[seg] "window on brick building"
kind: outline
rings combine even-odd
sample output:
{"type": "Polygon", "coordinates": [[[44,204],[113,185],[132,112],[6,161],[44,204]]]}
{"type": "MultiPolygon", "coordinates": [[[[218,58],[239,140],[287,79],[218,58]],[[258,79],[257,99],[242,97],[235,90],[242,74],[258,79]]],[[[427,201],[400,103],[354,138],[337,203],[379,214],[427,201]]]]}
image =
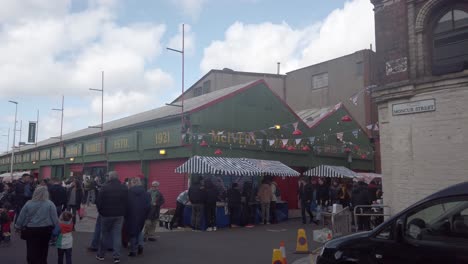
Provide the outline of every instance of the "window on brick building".
{"type": "Polygon", "coordinates": [[[434,75],[439,75],[462,71],[468,68],[468,12],[463,10],[453,8],[440,14],[436,18],[433,30],[432,41],[432,70],[434,75]]]}

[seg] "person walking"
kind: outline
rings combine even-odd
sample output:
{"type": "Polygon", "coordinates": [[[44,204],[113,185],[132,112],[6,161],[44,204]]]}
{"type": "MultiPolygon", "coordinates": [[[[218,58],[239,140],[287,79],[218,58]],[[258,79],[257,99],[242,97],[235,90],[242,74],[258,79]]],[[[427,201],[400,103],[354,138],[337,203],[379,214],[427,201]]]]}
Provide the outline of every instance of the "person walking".
{"type": "Polygon", "coordinates": [[[171,220],[170,227],[172,229],[174,228],[176,223],[177,223],[177,228],[179,229],[183,227],[184,227],[184,214],[185,206],[189,201],[188,194],[188,190],[185,190],[179,194],[176,201],[176,208],[175,213],[171,220]]]}
{"type": "MultiPolygon", "coordinates": [[[[71,212],[73,215],[73,224],[75,227],[76,223],[76,218],[79,211],[81,207],[81,205],[83,198],[83,192],[82,185],[78,179],[74,178],[72,181],[68,190],[67,199],[67,210],[71,212]]],[[[81,217],[80,215],[80,219],[81,221],[81,217]]]]}
{"type": "Polygon", "coordinates": [[[127,232],[129,237],[130,243],[130,250],[129,257],[135,257],[138,253],[140,256],[143,252],[143,240],[142,233],[145,222],[151,206],[151,198],[149,193],[145,189],[142,185],[140,178],[131,178],[129,185],[130,186],[129,191],[127,209],[125,220],[127,228],[127,232]]]}
{"type": "Polygon", "coordinates": [[[152,242],[156,241],[155,234],[158,221],[159,223],[160,209],[165,202],[163,194],[159,190],[159,181],[153,181],[150,189],[148,192],[151,198],[151,205],[146,221],[144,228],[145,232],[144,233],[144,239],[152,242]]]}
{"type": "Polygon", "coordinates": [[[241,209],[242,197],[241,193],[239,189],[238,183],[233,183],[231,187],[228,191],[227,194],[228,206],[230,217],[230,227],[237,227],[240,223],[240,214],[241,209]]]}
{"type": "Polygon", "coordinates": [[[192,206],[191,224],[192,228],[193,231],[197,231],[201,230],[201,226],[203,211],[205,196],[204,198],[204,193],[201,186],[199,182],[194,182],[190,187],[188,193],[189,199],[192,206]]]}
{"type": "Polygon", "coordinates": [[[216,216],[216,203],[218,199],[218,192],[215,186],[210,179],[205,182],[205,188],[204,192],[205,192],[204,206],[207,231],[216,231],[217,229],[216,216]]]}
{"type": "Polygon", "coordinates": [[[58,219],[55,206],[49,199],[49,194],[46,186],[38,186],[34,192],[31,200],[26,203],[20,212],[14,227],[21,232],[21,238],[26,240],[27,253],[26,256],[28,264],[46,264],[48,255],[49,241],[54,227],[58,225],[58,219]]]}
{"type": "Polygon", "coordinates": [[[313,186],[311,180],[311,178],[307,178],[307,183],[303,177],[299,182],[298,196],[301,206],[302,223],[305,224],[307,223],[306,217],[306,213],[309,215],[310,219],[309,223],[310,223],[314,222],[313,215],[311,209],[311,203],[313,200],[313,186]]]}
{"type": "MultiPolygon", "coordinates": [[[[368,190],[368,188],[367,184],[363,182],[359,182],[355,187],[353,190],[352,195],[352,205],[353,207],[360,206],[365,206],[370,205],[372,204],[368,190]]],[[[370,228],[370,216],[361,216],[357,217],[357,222],[358,230],[360,231],[369,230],[370,228]]],[[[369,213],[369,212],[368,208],[358,208],[357,212],[362,214],[365,213],[369,213]]]]}
{"type": "Polygon", "coordinates": [[[50,200],[55,204],[57,212],[57,214],[59,217],[67,206],[67,191],[64,186],[63,188],[61,181],[59,179],[55,178],[54,178],[52,182],[53,182],[49,189],[50,200]]]}
{"type": "Polygon", "coordinates": [[[258,191],[257,196],[259,200],[261,205],[262,219],[262,224],[270,224],[269,215],[270,217],[270,205],[272,198],[273,194],[270,186],[267,180],[265,179],[264,179],[258,191]]]}
{"type": "MultiPolygon", "coordinates": [[[[16,215],[19,215],[20,212],[23,207],[26,203],[27,201],[31,199],[33,190],[32,186],[30,182],[31,181],[30,176],[30,175],[26,173],[24,174],[23,174],[20,180],[16,183],[15,188],[15,195],[14,200],[15,198],[16,215]]],[[[15,221],[15,223],[17,219],[16,217],[15,221]]]]}
{"type": "Polygon", "coordinates": [[[325,183],[323,179],[319,179],[318,182],[317,195],[318,205],[320,205],[323,211],[324,210],[325,211],[328,204],[329,196],[329,188],[327,184],[325,183]]]}
{"type": "Polygon", "coordinates": [[[66,211],[61,214],[59,221],[59,228],[57,228],[57,240],[55,244],[57,248],[58,256],[58,264],[63,264],[65,258],[67,264],[72,264],[72,256],[73,238],[72,234],[73,230],[73,223],[72,219],[73,217],[72,213],[66,211]]]}
{"type": "Polygon", "coordinates": [[[340,187],[337,180],[333,180],[331,185],[329,189],[329,196],[331,203],[331,205],[335,204],[339,202],[339,197],[340,187]]]}
{"type": "Polygon", "coordinates": [[[118,173],[112,170],[109,174],[109,180],[107,184],[103,186],[99,194],[96,205],[101,219],[101,236],[96,259],[100,261],[104,260],[106,248],[105,241],[110,237],[112,238],[114,263],[120,263],[121,238],[123,222],[127,210],[128,192],[128,188],[120,183],[118,173]]]}

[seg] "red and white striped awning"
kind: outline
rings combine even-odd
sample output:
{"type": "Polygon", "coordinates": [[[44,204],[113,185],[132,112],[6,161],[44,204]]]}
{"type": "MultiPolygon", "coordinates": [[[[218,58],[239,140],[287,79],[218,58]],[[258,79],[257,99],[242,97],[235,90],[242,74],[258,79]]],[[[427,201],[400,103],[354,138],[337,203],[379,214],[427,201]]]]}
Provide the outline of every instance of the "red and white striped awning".
{"type": "Polygon", "coordinates": [[[312,169],[305,172],[304,175],[308,176],[329,177],[337,177],[341,178],[344,177],[353,178],[359,176],[355,172],[345,167],[339,166],[338,166],[321,165],[317,167],[312,169]]]}
{"type": "Polygon", "coordinates": [[[211,157],[201,156],[194,156],[175,170],[176,173],[206,174],[217,175],[251,176],[261,176],[265,175],[278,176],[299,176],[299,173],[278,161],[262,160],[242,158],[211,157]]]}

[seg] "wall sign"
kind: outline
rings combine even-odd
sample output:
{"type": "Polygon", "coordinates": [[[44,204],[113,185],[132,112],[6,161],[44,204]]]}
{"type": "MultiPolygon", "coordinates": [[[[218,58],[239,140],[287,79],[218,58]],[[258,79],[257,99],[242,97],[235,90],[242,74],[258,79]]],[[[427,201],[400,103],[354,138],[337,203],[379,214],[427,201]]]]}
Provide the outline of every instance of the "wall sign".
{"type": "Polygon", "coordinates": [[[95,155],[104,153],[105,149],[103,148],[106,146],[102,146],[103,142],[102,140],[92,140],[94,141],[85,142],[84,145],[84,155],[95,155]]]}
{"type": "Polygon", "coordinates": [[[141,145],[143,149],[165,148],[167,147],[180,146],[182,141],[181,132],[181,128],[180,124],[173,125],[164,127],[152,128],[146,129],[142,131],[142,143],[141,145]]]}
{"type": "Polygon", "coordinates": [[[108,143],[109,141],[108,148],[108,152],[112,153],[115,152],[122,152],[133,151],[137,149],[137,134],[138,133],[134,132],[132,133],[122,134],[113,136],[109,138],[108,143]]]}
{"type": "Polygon", "coordinates": [[[406,72],[408,67],[407,57],[403,57],[395,60],[387,61],[386,64],[386,74],[387,76],[403,72],[406,72]]]}
{"type": "Polygon", "coordinates": [[[435,99],[430,99],[428,100],[424,100],[406,103],[397,104],[393,104],[392,107],[392,116],[418,113],[435,111],[436,110],[436,106],[435,99]]]}

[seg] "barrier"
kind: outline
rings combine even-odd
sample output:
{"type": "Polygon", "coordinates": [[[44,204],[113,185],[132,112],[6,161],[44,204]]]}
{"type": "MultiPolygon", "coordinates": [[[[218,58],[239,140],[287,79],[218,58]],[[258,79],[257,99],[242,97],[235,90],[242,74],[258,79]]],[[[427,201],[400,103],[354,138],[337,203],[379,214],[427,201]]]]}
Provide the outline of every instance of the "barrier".
{"type": "Polygon", "coordinates": [[[322,219],[321,219],[323,224],[325,224],[325,218],[327,218],[331,219],[331,224],[330,229],[332,232],[332,236],[335,237],[343,236],[352,233],[352,215],[350,210],[349,207],[346,207],[341,210],[335,213],[331,213],[323,212],[321,214],[322,219]]]}
{"type": "Polygon", "coordinates": [[[369,228],[372,229],[376,227],[379,223],[384,221],[384,217],[392,216],[391,215],[391,210],[390,206],[386,205],[376,204],[372,204],[374,205],[359,205],[354,207],[354,215],[355,231],[359,231],[358,219],[359,217],[368,216],[370,217],[369,222],[369,228]],[[385,210],[386,207],[389,210],[385,210]]]}

